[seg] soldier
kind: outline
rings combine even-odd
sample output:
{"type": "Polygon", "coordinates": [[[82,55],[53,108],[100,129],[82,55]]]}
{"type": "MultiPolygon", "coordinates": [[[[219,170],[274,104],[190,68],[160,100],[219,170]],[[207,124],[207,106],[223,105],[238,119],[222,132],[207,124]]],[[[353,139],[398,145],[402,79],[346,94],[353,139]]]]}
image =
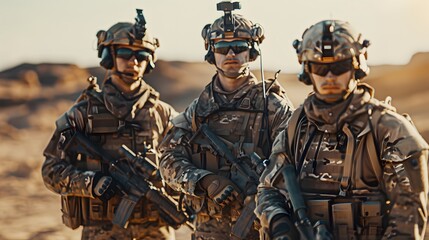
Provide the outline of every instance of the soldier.
{"type": "MultiPolygon", "coordinates": [[[[158,39],[151,36],[147,30],[142,12],[138,9],[135,24],[124,22],[117,23],[106,31],[102,30],[97,33],[98,43],[98,54],[101,59],[100,65],[111,72],[111,76],[105,80],[100,91],[95,82],[84,92],[78,102],[59,118],[56,123],[56,129],[50,142],[44,152],[46,159],[42,168],[44,182],[48,189],[61,195],[64,224],[73,229],[83,225],[82,239],[174,239],[174,234],[160,215],[155,204],[144,197],[138,201],[131,215],[126,229],[112,224],[113,214],[126,214],[114,212],[122,198],[119,193],[120,185],[112,176],[108,164],[98,159],[67,148],[71,139],[77,132],[82,133],[104,152],[116,159],[123,158],[117,151],[123,143],[135,152],[145,152],[147,157],[155,163],[158,156],[157,149],[161,140],[171,127],[170,120],[178,114],[171,106],[159,99],[159,94],[143,80],[143,75],[150,72],[155,66],[155,51],[159,46],[158,39]]],[[[136,166],[130,164],[128,170],[135,172],[136,166]]],[[[160,186],[159,182],[154,184],[160,186]]]]}
{"type": "Polygon", "coordinates": [[[262,224],[261,232],[264,239],[299,239],[298,233],[317,239],[417,239],[423,239],[427,220],[427,199],[428,189],[427,168],[428,146],[411,122],[404,115],[398,114],[388,101],[383,102],[373,98],[374,88],[359,81],[367,75],[366,54],[369,42],[356,33],[347,22],[335,20],[326,20],[313,25],[304,32],[301,41],[294,41],[299,61],[303,67],[303,71],[298,78],[307,85],[312,84],[314,91],[293,114],[286,130],[279,134],[274,143],[269,165],[261,178],[261,183],[258,189],[256,212],[262,224]],[[317,231],[325,229],[324,235],[317,231]]]}
{"type": "Polygon", "coordinates": [[[161,176],[173,189],[184,192],[183,202],[186,208],[196,214],[196,230],[193,234],[193,239],[230,239],[230,237],[241,239],[259,239],[258,233],[253,223],[256,218],[254,212],[256,188],[260,174],[264,168],[261,160],[255,157],[251,160],[249,156],[254,152],[262,156],[269,156],[272,141],[281,129],[291,113],[291,105],[282,88],[273,81],[267,82],[267,90],[265,96],[263,85],[249,70],[249,62],[254,61],[259,55],[258,46],[264,38],[261,26],[253,23],[239,14],[232,14],[231,11],[237,8],[237,3],[220,2],[217,10],[225,10],[225,16],[219,18],[212,24],[207,24],[203,29],[202,34],[207,52],[205,59],[216,67],[217,72],[198,98],[191,103],[188,108],[172,121],[174,126],[161,145],[162,156],[160,163],[161,176]]]}

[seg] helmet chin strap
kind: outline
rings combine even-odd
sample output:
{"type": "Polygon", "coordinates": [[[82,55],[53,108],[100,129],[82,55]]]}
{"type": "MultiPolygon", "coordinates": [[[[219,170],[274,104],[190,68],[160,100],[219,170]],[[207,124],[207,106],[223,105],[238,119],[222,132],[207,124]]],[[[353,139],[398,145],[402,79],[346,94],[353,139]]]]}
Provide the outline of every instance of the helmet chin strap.
{"type": "Polygon", "coordinates": [[[225,77],[233,79],[238,79],[242,77],[247,76],[249,73],[249,66],[247,66],[240,72],[235,73],[231,74],[227,73],[221,69],[216,65],[215,64],[218,73],[225,77]]]}

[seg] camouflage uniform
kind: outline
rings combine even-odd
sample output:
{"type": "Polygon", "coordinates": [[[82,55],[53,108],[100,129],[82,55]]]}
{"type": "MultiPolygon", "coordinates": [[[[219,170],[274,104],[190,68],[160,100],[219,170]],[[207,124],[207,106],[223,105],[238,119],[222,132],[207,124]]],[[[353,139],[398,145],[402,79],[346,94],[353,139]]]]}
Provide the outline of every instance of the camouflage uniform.
{"type": "MultiPolygon", "coordinates": [[[[273,238],[272,228],[279,216],[285,216],[293,222],[296,218],[294,211],[289,203],[290,198],[284,184],[285,175],[281,174],[288,164],[295,167],[299,184],[306,204],[311,222],[324,221],[335,239],[423,239],[427,218],[427,203],[428,185],[427,168],[428,146],[411,122],[405,117],[397,113],[393,107],[374,98],[372,88],[368,85],[359,82],[343,100],[332,103],[323,102],[317,93],[311,94],[292,116],[287,129],[279,134],[274,142],[269,166],[261,178],[261,183],[258,189],[256,213],[260,219],[262,227],[262,236],[266,239],[273,238]]],[[[324,21],[313,26],[303,35],[304,43],[307,39],[305,34],[313,34],[313,30],[325,24],[329,29],[334,30],[334,43],[338,38],[337,31],[353,40],[354,34],[343,34],[348,29],[346,24],[335,20],[333,28],[330,21],[324,21]]],[[[307,54],[298,47],[298,54],[307,54]]],[[[318,45],[321,50],[322,39],[318,45]]],[[[306,47],[311,54],[313,50],[306,47]]],[[[356,46],[363,46],[355,42],[356,46]]]]}
{"type": "Polygon", "coordinates": [[[331,222],[331,227],[337,239],[350,239],[357,236],[361,239],[398,238],[411,238],[422,239],[427,217],[427,153],[428,145],[409,121],[401,115],[396,113],[392,107],[383,104],[372,97],[372,89],[367,86],[360,86],[354,93],[351,100],[338,105],[333,109],[325,106],[312,95],[305,102],[303,106],[304,113],[300,118],[295,134],[289,136],[285,130],[275,140],[269,168],[262,177],[259,189],[257,211],[263,227],[268,229],[271,219],[278,213],[293,214],[286,203],[286,198],[278,191],[283,188],[281,170],[285,164],[292,164],[297,167],[298,177],[307,205],[312,223],[322,219],[328,222],[336,213],[338,220],[342,215],[351,216],[354,225],[341,225],[341,222],[331,222]],[[340,211],[334,213],[335,206],[350,203],[356,211],[345,213],[340,211]],[[343,188],[344,176],[350,177],[350,183],[343,188]],[[340,188],[347,193],[344,197],[340,196],[340,188]],[[369,155],[376,155],[375,164],[369,155]],[[287,145],[289,141],[295,142],[292,146],[287,145]],[[345,110],[342,114],[338,114],[339,110],[345,110]],[[372,111],[371,116],[367,111],[372,111]]]}
{"type": "MultiPolygon", "coordinates": [[[[170,120],[178,114],[171,106],[159,99],[159,94],[139,77],[140,86],[134,93],[126,94],[120,91],[112,82],[110,77],[104,83],[101,91],[94,85],[85,90],[78,101],[65,113],[57,120],[54,134],[44,152],[46,159],[42,167],[42,175],[46,187],[52,191],[61,195],[63,219],[64,224],[73,229],[83,225],[82,239],[174,239],[174,232],[160,216],[156,205],[145,198],[140,199],[132,212],[127,229],[112,225],[113,216],[122,196],[115,194],[110,200],[102,201],[93,193],[94,179],[98,173],[109,177],[109,166],[101,161],[82,154],[64,150],[66,143],[75,132],[83,133],[95,144],[115,159],[121,159],[122,155],[117,150],[124,144],[135,152],[143,152],[146,146],[153,150],[147,152],[146,156],[157,165],[159,143],[171,127],[170,120]]],[[[129,23],[120,23],[113,26],[120,30],[128,31],[133,25],[129,23]]],[[[153,184],[161,187],[163,183],[159,180],[153,184]]],[[[130,170],[134,167],[129,165],[130,170]]]]}
{"type": "MultiPolygon", "coordinates": [[[[128,100],[120,94],[116,88],[107,80],[104,85],[102,93],[94,93],[75,105],[57,120],[57,128],[50,142],[44,152],[46,159],[42,168],[42,173],[45,184],[52,191],[61,194],[62,202],[63,220],[65,224],[73,228],[84,225],[83,239],[91,239],[84,236],[91,236],[100,229],[101,239],[103,234],[115,234],[115,229],[119,231],[118,236],[124,236],[124,239],[130,239],[129,234],[136,238],[145,239],[149,236],[155,236],[150,239],[168,239],[165,234],[168,230],[163,232],[159,228],[167,226],[160,218],[155,205],[142,198],[134,210],[130,223],[132,231],[127,231],[115,228],[112,229],[111,222],[114,210],[122,197],[116,196],[107,202],[103,202],[93,196],[91,183],[90,179],[94,176],[94,172],[107,168],[97,159],[93,159],[82,156],[75,156],[61,150],[61,141],[68,131],[79,131],[86,134],[95,143],[101,146],[107,153],[115,158],[121,158],[118,150],[123,143],[136,152],[142,152],[145,144],[157,149],[160,141],[170,127],[169,120],[177,114],[172,107],[158,99],[159,94],[147,84],[143,84],[139,92],[133,100],[128,100]],[[151,235],[141,234],[149,231],[151,235]]],[[[155,161],[157,154],[147,156],[155,161]]]]}
{"type": "MultiPolygon", "coordinates": [[[[186,110],[173,120],[174,127],[165,139],[161,147],[163,153],[160,164],[160,170],[164,180],[174,189],[185,193],[184,204],[193,211],[197,213],[195,239],[229,239],[232,227],[241,213],[243,206],[249,202],[254,196],[256,188],[249,188],[252,183],[238,174],[237,170],[225,159],[221,157],[210,147],[210,143],[199,137],[198,130],[202,123],[206,123],[212,131],[224,141],[234,156],[251,166],[248,157],[253,151],[265,158],[270,149],[270,142],[284,126],[285,122],[290,115],[290,104],[279,85],[274,84],[267,97],[268,105],[268,115],[269,139],[261,132],[264,107],[264,99],[262,91],[262,84],[251,74],[244,85],[232,92],[226,92],[221,89],[217,75],[212,80],[206,87],[198,99],[194,100],[186,110]],[[239,187],[242,194],[240,200],[236,200],[223,208],[207,198],[197,184],[199,180],[211,173],[221,175],[230,179],[239,187]]],[[[258,233],[253,226],[246,239],[258,239],[258,233]]]]}

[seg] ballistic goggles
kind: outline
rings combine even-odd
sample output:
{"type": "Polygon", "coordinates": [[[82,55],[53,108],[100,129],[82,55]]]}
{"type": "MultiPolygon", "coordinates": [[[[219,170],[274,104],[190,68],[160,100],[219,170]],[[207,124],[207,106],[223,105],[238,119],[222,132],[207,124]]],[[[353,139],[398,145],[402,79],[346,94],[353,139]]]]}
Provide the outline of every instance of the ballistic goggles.
{"type": "Polygon", "coordinates": [[[234,41],[226,42],[228,41],[222,41],[214,43],[214,53],[218,53],[220,54],[227,55],[230,49],[236,54],[237,54],[241,53],[250,49],[250,45],[249,45],[248,41],[241,40],[238,40],[234,41]]]}
{"type": "Polygon", "coordinates": [[[151,55],[151,53],[147,51],[143,50],[137,50],[135,51],[131,49],[127,48],[118,48],[115,50],[116,56],[116,57],[128,60],[131,59],[132,56],[134,56],[138,62],[143,62],[141,61],[149,60],[149,58],[151,55]]]}
{"type": "Polygon", "coordinates": [[[309,72],[321,76],[326,76],[329,71],[335,75],[339,76],[340,75],[349,71],[353,69],[352,59],[348,59],[346,60],[337,62],[329,63],[323,63],[309,62],[309,72]]]}

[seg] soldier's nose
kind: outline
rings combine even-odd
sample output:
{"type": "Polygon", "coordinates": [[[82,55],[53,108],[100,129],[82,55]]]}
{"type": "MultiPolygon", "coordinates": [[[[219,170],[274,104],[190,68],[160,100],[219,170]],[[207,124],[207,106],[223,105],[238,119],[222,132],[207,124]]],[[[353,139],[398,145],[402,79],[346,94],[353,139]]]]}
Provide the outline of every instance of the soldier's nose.
{"type": "Polygon", "coordinates": [[[227,55],[231,55],[235,56],[235,52],[231,49],[230,48],[227,54],[227,55]]]}
{"type": "Polygon", "coordinates": [[[327,81],[328,80],[334,81],[336,79],[336,75],[334,74],[330,71],[329,71],[325,77],[327,81]]]}

